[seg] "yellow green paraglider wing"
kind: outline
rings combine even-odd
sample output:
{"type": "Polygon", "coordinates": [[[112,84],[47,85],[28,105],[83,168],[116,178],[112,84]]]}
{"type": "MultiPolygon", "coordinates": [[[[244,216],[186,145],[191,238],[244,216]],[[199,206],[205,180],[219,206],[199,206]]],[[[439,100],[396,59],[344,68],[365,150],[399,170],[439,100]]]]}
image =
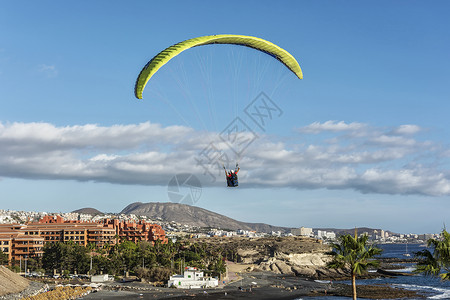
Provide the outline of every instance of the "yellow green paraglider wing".
{"type": "Polygon", "coordinates": [[[222,34],[224,35],[215,35],[199,37],[186,40],[169,47],[158,54],[147,63],[140,73],[136,81],[135,88],[135,95],[138,99],[142,99],[142,94],[145,87],[150,78],[165,64],[174,57],[187,49],[198,46],[212,44],[232,44],[246,46],[266,53],[274,57],[284,64],[289,69],[301,80],[303,77],[302,71],[297,61],[289,52],[270,42],[260,38],[240,35],[222,34]]]}

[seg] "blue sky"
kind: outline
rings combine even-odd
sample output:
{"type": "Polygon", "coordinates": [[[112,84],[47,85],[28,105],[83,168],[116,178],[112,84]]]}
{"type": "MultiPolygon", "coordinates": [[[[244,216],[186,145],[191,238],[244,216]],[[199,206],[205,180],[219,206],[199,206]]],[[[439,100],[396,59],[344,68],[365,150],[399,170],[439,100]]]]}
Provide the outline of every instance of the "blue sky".
{"type": "Polygon", "coordinates": [[[86,206],[116,213],[131,202],[168,202],[167,184],[177,173],[190,173],[199,178],[203,188],[196,205],[244,221],[296,227],[340,227],[365,226],[406,233],[439,232],[450,220],[449,126],[450,46],[448,11],[450,5],[445,1],[314,1],[286,1],[276,4],[272,1],[174,1],[170,3],[142,1],[3,1],[0,13],[0,197],[2,209],[66,212],[86,206]],[[266,39],[289,51],[302,67],[304,79],[300,80],[275,59],[261,52],[243,47],[223,45],[197,47],[174,58],[152,78],[144,91],[144,100],[135,100],[133,92],[135,80],[143,66],[156,54],[172,44],[192,37],[226,33],[249,35],[266,39]],[[206,168],[213,176],[204,174],[204,169],[196,163],[211,144],[228,155],[230,169],[238,159],[242,167],[239,189],[227,189],[215,163],[206,168]],[[251,129],[243,136],[253,141],[239,157],[220,139],[221,133],[238,118],[251,129]],[[261,129],[245,113],[245,108],[260,100],[261,91],[280,109],[261,129]]]}

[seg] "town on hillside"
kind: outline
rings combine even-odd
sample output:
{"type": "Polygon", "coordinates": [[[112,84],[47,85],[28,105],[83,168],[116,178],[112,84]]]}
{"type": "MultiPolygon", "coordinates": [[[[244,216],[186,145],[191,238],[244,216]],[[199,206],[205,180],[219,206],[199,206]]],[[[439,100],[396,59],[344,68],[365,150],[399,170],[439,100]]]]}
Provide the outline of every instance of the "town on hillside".
{"type": "MultiPolygon", "coordinates": [[[[152,219],[142,215],[126,214],[91,214],[71,212],[72,213],[58,213],[34,212],[7,210],[0,210],[0,224],[28,224],[27,226],[36,226],[32,224],[39,224],[53,222],[64,222],[65,226],[70,226],[70,224],[85,224],[85,226],[92,226],[91,222],[97,227],[102,226],[102,239],[94,240],[88,235],[89,231],[86,227],[82,233],[80,233],[65,237],[69,240],[77,238],[81,239],[86,234],[85,240],[74,240],[85,244],[93,240],[98,243],[113,242],[112,236],[126,237],[130,240],[135,241],[140,239],[149,240],[160,239],[164,242],[168,237],[174,241],[179,237],[201,238],[212,237],[248,237],[287,236],[303,236],[312,237],[324,241],[325,243],[335,241],[337,236],[349,232],[337,229],[322,229],[303,227],[290,229],[290,231],[282,231],[260,232],[242,229],[232,230],[224,228],[208,228],[192,226],[172,221],[164,221],[160,218],[152,219]],[[156,232],[149,237],[144,237],[145,234],[136,235],[133,237],[126,232],[132,232],[134,226],[138,226],[143,233],[147,230],[156,232]],[[113,229],[114,233],[108,233],[108,228],[113,229]]],[[[358,234],[367,235],[372,243],[418,243],[422,244],[431,238],[437,238],[439,234],[435,233],[420,234],[410,233],[406,234],[400,233],[394,233],[387,230],[379,229],[367,229],[363,231],[358,230],[358,234]]],[[[0,228],[8,228],[3,225],[0,225],[0,228]]]]}

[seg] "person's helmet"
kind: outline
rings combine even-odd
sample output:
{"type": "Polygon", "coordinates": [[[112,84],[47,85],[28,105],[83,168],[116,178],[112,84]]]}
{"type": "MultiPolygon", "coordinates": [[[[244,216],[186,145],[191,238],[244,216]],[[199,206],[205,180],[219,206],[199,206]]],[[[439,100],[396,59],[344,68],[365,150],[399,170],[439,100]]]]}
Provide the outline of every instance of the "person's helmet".
{"type": "Polygon", "coordinates": [[[230,173],[234,173],[234,171],[232,170],[230,170],[230,173]]]}

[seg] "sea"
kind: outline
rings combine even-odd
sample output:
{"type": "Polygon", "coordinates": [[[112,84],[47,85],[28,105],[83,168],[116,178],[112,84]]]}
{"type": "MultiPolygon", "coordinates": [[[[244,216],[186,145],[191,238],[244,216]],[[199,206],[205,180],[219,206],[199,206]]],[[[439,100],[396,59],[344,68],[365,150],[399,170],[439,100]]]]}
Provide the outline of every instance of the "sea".
{"type": "MultiPolygon", "coordinates": [[[[368,280],[359,279],[355,280],[357,285],[368,284],[368,285],[383,284],[387,284],[393,287],[397,287],[415,291],[426,296],[426,299],[450,299],[450,282],[444,282],[437,278],[421,275],[414,275],[412,276],[399,276],[395,278],[387,278],[367,279],[368,280]]],[[[414,244],[379,244],[378,247],[383,249],[382,257],[397,258],[405,258],[404,254],[408,253],[414,258],[414,253],[427,248],[426,245],[414,244]]],[[[296,300],[344,300],[353,299],[348,297],[339,297],[326,296],[322,297],[302,297],[296,300]]],[[[413,272],[415,264],[402,264],[401,268],[389,271],[408,272],[413,272]]],[[[351,284],[351,281],[343,281],[343,283],[351,284]]]]}

